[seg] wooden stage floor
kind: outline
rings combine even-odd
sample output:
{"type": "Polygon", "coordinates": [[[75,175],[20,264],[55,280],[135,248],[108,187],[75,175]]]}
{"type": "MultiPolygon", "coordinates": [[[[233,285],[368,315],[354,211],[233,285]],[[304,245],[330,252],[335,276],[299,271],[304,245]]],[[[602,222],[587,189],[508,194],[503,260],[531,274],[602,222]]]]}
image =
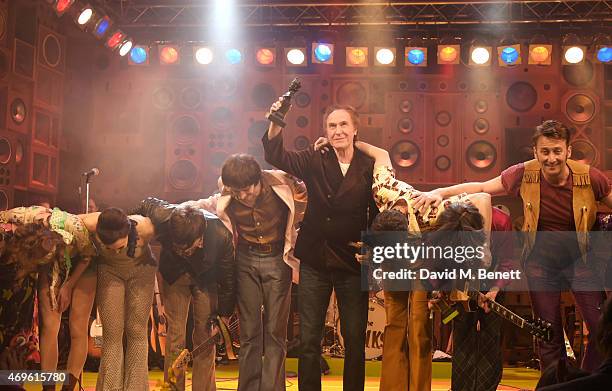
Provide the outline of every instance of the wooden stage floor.
{"type": "MultiPolygon", "coordinates": [[[[539,377],[539,371],[523,368],[504,368],[503,378],[498,390],[508,391],[513,390],[533,390],[539,377]]],[[[238,366],[236,362],[231,364],[218,366],[216,371],[217,381],[217,390],[237,390],[238,366]]],[[[322,376],[323,391],[342,391],[342,359],[328,358],[331,371],[330,375],[322,376]]],[[[434,362],[433,369],[432,391],[450,391],[450,384],[451,364],[443,362],[434,362]]],[[[378,391],[379,386],[380,362],[376,361],[367,361],[366,366],[366,391],[378,391]]],[[[163,377],[163,372],[159,370],[151,370],[149,374],[150,390],[158,390],[163,377]]],[[[97,377],[97,373],[85,372],[83,388],[87,391],[94,391],[97,377]]],[[[287,390],[298,391],[297,377],[286,377],[287,390]]],[[[286,371],[297,372],[297,359],[287,359],[286,371]]],[[[41,389],[40,385],[26,385],[26,390],[37,391],[41,389]]],[[[189,371],[185,390],[191,390],[190,372],[189,371]]]]}

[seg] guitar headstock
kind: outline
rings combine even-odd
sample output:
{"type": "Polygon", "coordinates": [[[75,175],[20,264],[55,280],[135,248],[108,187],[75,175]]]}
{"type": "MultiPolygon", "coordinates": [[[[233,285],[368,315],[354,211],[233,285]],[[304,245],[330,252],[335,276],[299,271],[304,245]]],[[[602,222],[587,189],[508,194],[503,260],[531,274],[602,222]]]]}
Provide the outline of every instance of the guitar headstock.
{"type": "Polygon", "coordinates": [[[175,370],[181,370],[185,368],[189,363],[192,359],[192,355],[189,351],[188,349],[183,349],[179,355],[174,361],[172,365],[172,369],[175,370]]]}
{"type": "Polygon", "coordinates": [[[552,340],[553,332],[551,323],[547,321],[540,318],[534,319],[536,320],[529,321],[529,325],[528,330],[531,334],[544,341],[549,342],[552,340]]]}

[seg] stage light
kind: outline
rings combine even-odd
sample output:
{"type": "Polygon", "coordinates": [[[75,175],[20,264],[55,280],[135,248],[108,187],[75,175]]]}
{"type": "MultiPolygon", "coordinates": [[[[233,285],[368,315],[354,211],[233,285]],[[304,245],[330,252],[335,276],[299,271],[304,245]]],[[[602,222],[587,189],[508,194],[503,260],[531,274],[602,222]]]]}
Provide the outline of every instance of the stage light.
{"type": "Polygon", "coordinates": [[[93,9],[91,6],[87,6],[82,9],[77,18],[77,23],[79,26],[83,26],[89,23],[91,20],[93,16],[93,9]]]}
{"type": "Polygon", "coordinates": [[[517,45],[511,45],[501,46],[497,47],[498,55],[498,64],[501,66],[509,66],[521,64],[520,45],[516,44],[517,45]]]}
{"type": "Polygon", "coordinates": [[[607,63],[612,62],[612,47],[602,47],[597,50],[597,60],[603,63],[607,63]]]}
{"type": "Polygon", "coordinates": [[[122,43],[125,38],[125,34],[122,31],[118,30],[109,36],[109,37],[106,41],[106,45],[109,49],[114,50],[118,48],[120,43],[122,43]]]}
{"type": "Polygon", "coordinates": [[[97,38],[102,39],[106,34],[109,30],[112,23],[109,17],[108,16],[104,16],[100,18],[99,18],[95,25],[94,30],[93,28],[93,33],[97,38]]]}
{"type": "Polygon", "coordinates": [[[562,64],[567,65],[579,64],[585,61],[586,46],[582,45],[580,38],[574,33],[570,33],[563,37],[562,46],[563,53],[562,64]]]}
{"type": "Polygon", "coordinates": [[[531,45],[529,50],[530,54],[529,59],[529,64],[533,64],[550,65],[551,59],[552,45],[531,45]]]}
{"type": "Polygon", "coordinates": [[[442,45],[438,45],[438,64],[459,64],[460,60],[459,54],[460,52],[460,46],[458,45],[440,44],[442,45]]]}
{"type": "Polygon", "coordinates": [[[128,58],[128,63],[131,65],[148,65],[149,61],[149,48],[144,46],[137,45],[133,47],[128,58]]]}
{"type": "Polygon", "coordinates": [[[274,66],[276,58],[276,48],[259,48],[256,52],[256,60],[258,65],[267,66],[274,66]]]}
{"type": "Polygon", "coordinates": [[[122,57],[129,53],[131,50],[133,46],[133,42],[130,38],[126,39],[120,44],[119,49],[119,55],[122,57]]]}
{"type": "Polygon", "coordinates": [[[405,66],[414,66],[427,67],[427,47],[405,47],[405,66]]]}
{"type": "Polygon", "coordinates": [[[227,50],[225,54],[225,57],[228,63],[234,65],[238,64],[242,62],[242,53],[237,49],[234,48],[227,50]]]}
{"type": "Polygon", "coordinates": [[[530,40],[529,45],[529,50],[528,65],[551,65],[552,59],[552,44],[549,42],[551,41],[541,34],[538,34],[530,40]]]}
{"type": "Polygon", "coordinates": [[[75,0],[57,0],[54,7],[56,14],[59,16],[63,15],[70,7],[74,4],[75,0]]]}
{"type": "Polygon", "coordinates": [[[207,65],[211,64],[214,58],[214,56],[213,52],[210,48],[206,47],[198,47],[194,48],[195,52],[194,56],[197,63],[201,65],[207,65]]]}
{"type": "Polygon", "coordinates": [[[584,52],[583,48],[577,46],[573,46],[565,49],[564,54],[564,64],[576,64],[581,63],[584,59],[584,52]]]}
{"type": "Polygon", "coordinates": [[[380,47],[375,47],[375,65],[380,66],[385,66],[390,67],[395,66],[396,56],[396,48],[380,47]]]}
{"type": "Polygon", "coordinates": [[[486,66],[490,65],[491,61],[491,47],[481,46],[472,46],[470,49],[470,56],[469,65],[482,66],[486,66]]]}
{"type": "Polygon", "coordinates": [[[346,47],[346,67],[368,67],[368,47],[346,47]]]}
{"type": "Polygon", "coordinates": [[[285,51],[286,53],[287,65],[294,66],[307,66],[306,59],[306,48],[286,48],[285,51]]]}
{"type": "Polygon", "coordinates": [[[312,62],[322,64],[333,64],[333,57],[334,45],[327,43],[312,43],[312,62]]]}
{"type": "Polygon", "coordinates": [[[179,64],[179,51],[178,47],[171,45],[161,45],[158,47],[159,53],[159,60],[161,65],[172,65],[179,64]]]}

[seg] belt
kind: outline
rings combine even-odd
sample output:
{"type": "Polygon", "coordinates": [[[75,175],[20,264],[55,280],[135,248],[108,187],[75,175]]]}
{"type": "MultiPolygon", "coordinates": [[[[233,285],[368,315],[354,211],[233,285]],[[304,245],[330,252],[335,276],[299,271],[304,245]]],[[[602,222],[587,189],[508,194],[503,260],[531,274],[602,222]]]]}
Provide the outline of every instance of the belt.
{"type": "Polygon", "coordinates": [[[242,250],[247,251],[259,255],[276,255],[282,253],[284,246],[284,242],[268,243],[256,243],[244,241],[238,241],[238,248],[242,250]]]}

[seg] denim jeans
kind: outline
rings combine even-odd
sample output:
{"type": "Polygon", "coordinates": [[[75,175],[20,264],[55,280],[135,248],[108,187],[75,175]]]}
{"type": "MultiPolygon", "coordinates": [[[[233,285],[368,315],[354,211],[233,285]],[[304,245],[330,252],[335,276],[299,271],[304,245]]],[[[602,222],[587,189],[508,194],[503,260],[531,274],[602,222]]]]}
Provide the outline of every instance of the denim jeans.
{"type": "Polygon", "coordinates": [[[300,280],[298,296],[298,303],[300,318],[300,352],[298,368],[298,379],[300,391],[321,391],[321,375],[320,360],[322,335],[326,312],[329,302],[332,288],[335,292],[338,301],[341,329],[345,347],[345,353],[343,383],[343,389],[349,391],[364,390],[365,372],[365,341],[368,312],[368,291],[361,291],[361,276],[345,271],[319,270],[303,262],[300,266],[300,280]]]}

